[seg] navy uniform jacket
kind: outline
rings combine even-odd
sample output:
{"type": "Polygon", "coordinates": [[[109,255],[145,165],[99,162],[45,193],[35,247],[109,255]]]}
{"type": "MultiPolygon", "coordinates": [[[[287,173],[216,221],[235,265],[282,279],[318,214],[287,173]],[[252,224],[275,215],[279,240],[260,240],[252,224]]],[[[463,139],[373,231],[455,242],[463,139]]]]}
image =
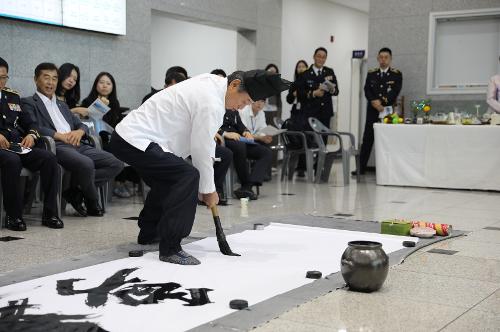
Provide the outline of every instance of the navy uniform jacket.
{"type": "Polygon", "coordinates": [[[337,96],[339,93],[337,79],[333,69],[325,66],[321,70],[321,75],[316,75],[311,64],[309,69],[300,75],[296,82],[297,94],[297,98],[301,105],[301,109],[306,111],[311,116],[324,119],[333,116],[333,111],[332,96],[337,96]],[[320,87],[318,86],[326,80],[328,80],[336,85],[333,93],[327,92],[324,93],[323,97],[314,97],[312,92],[320,87]]]}
{"type": "Polygon", "coordinates": [[[10,143],[20,143],[25,136],[32,134],[36,141],[39,137],[38,130],[36,124],[31,117],[29,113],[22,111],[20,97],[18,93],[13,90],[5,87],[1,92],[0,111],[0,132],[10,143]]]}
{"type": "MultiPolygon", "coordinates": [[[[365,96],[368,100],[370,102],[377,99],[381,100],[382,106],[392,106],[395,104],[402,87],[402,73],[398,70],[394,68],[389,68],[386,73],[382,75],[379,68],[375,68],[370,70],[369,69],[364,88],[365,96]]],[[[370,109],[372,104],[367,104],[370,109]]]]}
{"type": "Polygon", "coordinates": [[[222,136],[223,132],[235,132],[241,135],[246,131],[250,132],[243,123],[240,116],[238,111],[226,110],[225,114],[224,115],[223,123],[219,131],[218,131],[222,136]]]}

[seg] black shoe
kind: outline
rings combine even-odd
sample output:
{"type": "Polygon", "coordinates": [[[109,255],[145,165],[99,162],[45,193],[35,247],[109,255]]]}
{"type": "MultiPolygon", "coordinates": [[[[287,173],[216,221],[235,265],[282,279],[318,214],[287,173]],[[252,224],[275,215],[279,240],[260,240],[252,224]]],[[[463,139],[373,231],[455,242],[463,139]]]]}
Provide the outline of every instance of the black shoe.
{"type": "Polygon", "coordinates": [[[224,194],[223,193],[218,191],[219,201],[218,205],[221,206],[226,206],[228,205],[228,201],[224,194]]]}
{"type": "MultiPolygon", "coordinates": [[[[352,171],[351,174],[353,176],[357,176],[357,171],[352,171]]],[[[366,173],[364,171],[359,171],[361,172],[358,174],[363,175],[366,173]]]]}
{"type": "Polygon", "coordinates": [[[47,216],[49,215],[42,217],[42,225],[46,226],[50,228],[56,229],[60,229],[64,227],[63,221],[58,217],[56,216],[47,216]]]}
{"type": "Polygon", "coordinates": [[[160,237],[157,235],[148,235],[141,231],[140,231],[138,236],[137,243],[141,245],[148,245],[155,244],[160,242],[160,237]]]}
{"type": "Polygon", "coordinates": [[[104,215],[104,212],[100,206],[97,200],[88,200],[86,203],[87,210],[87,214],[88,216],[101,217],[104,215]]]}
{"type": "Polygon", "coordinates": [[[221,197],[219,199],[218,205],[221,206],[226,206],[228,205],[228,201],[227,198],[221,197]]]}
{"type": "Polygon", "coordinates": [[[13,231],[26,231],[26,225],[23,219],[21,218],[14,218],[7,215],[6,218],[6,228],[13,231]]]}
{"type": "Polygon", "coordinates": [[[251,189],[245,188],[242,187],[234,191],[234,195],[239,199],[244,198],[248,198],[251,200],[257,200],[257,196],[251,189]]]}
{"type": "Polygon", "coordinates": [[[87,216],[87,211],[84,206],[83,203],[83,195],[80,191],[71,188],[63,192],[62,196],[67,202],[71,204],[71,205],[80,216],[85,217],[87,216]]]}

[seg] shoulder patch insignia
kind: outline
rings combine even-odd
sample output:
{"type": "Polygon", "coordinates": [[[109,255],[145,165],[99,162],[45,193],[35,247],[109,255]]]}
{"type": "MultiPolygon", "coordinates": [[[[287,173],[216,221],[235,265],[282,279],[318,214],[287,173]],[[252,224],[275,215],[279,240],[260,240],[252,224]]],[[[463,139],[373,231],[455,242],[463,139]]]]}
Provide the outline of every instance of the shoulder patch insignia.
{"type": "Polygon", "coordinates": [[[4,91],[12,93],[19,95],[19,91],[18,93],[16,90],[6,87],[5,87],[1,90],[4,91]]]}

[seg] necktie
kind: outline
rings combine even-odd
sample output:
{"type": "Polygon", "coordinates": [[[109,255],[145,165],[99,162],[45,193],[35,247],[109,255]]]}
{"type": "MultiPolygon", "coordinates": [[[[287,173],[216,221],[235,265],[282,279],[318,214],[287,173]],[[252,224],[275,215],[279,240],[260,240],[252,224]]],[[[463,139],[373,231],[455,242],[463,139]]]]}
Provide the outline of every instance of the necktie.
{"type": "Polygon", "coordinates": [[[318,76],[321,76],[321,69],[319,69],[318,72],[318,76]]]}

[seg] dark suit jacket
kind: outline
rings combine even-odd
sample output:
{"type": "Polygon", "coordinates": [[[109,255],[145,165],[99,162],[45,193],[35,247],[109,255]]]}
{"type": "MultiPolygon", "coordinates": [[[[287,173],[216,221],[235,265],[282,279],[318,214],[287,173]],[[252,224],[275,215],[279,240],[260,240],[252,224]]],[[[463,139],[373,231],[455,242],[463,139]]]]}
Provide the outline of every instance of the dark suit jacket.
{"type": "Polygon", "coordinates": [[[297,90],[297,99],[301,104],[301,110],[308,112],[308,116],[315,117],[319,119],[325,118],[329,118],[333,116],[333,111],[332,96],[337,96],[339,93],[339,89],[337,79],[333,69],[325,66],[322,68],[322,72],[320,76],[316,75],[313,69],[313,65],[311,65],[309,69],[300,75],[295,83],[297,90]],[[323,97],[314,97],[313,93],[326,78],[337,86],[336,87],[333,93],[327,92],[324,93],[323,97]]]}
{"type": "MultiPolygon", "coordinates": [[[[28,112],[38,125],[40,135],[53,137],[56,132],[55,126],[41,98],[36,93],[31,97],[22,98],[21,102],[23,111],[28,112]]],[[[76,130],[80,129],[84,130],[87,135],[89,134],[89,130],[87,126],[81,122],[79,118],[72,113],[65,102],[57,100],[57,106],[70,126],[71,130],[76,130]]]]}

